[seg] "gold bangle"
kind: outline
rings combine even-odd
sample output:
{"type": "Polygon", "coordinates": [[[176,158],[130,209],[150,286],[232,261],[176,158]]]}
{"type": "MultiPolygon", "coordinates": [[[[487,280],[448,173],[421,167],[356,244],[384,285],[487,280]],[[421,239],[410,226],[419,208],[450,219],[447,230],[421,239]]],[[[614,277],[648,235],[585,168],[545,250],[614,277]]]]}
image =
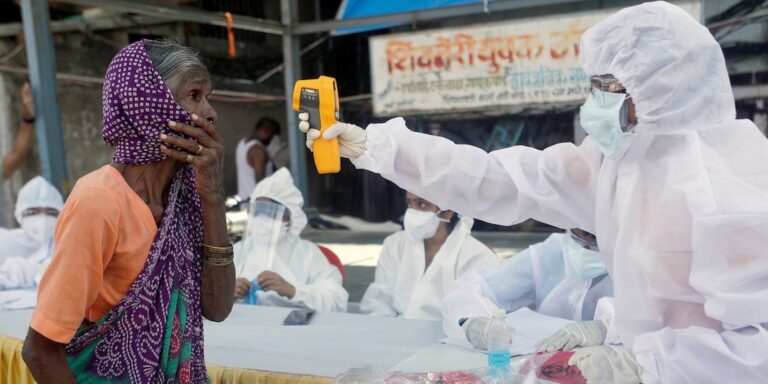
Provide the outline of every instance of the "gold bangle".
{"type": "Polygon", "coordinates": [[[203,257],[204,261],[208,264],[214,266],[226,266],[233,263],[234,254],[229,254],[228,256],[222,257],[210,257],[204,253],[203,257]]]}
{"type": "Polygon", "coordinates": [[[202,243],[202,247],[207,251],[211,253],[218,254],[232,254],[233,252],[233,246],[230,244],[229,246],[223,247],[213,246],[202,243]]]}

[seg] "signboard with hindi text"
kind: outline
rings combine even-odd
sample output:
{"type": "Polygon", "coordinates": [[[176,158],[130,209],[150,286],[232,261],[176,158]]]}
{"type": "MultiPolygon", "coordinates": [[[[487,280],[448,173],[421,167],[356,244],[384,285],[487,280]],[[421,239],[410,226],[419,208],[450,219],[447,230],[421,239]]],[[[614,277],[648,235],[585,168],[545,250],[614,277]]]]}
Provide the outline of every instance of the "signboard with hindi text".
{"type": "MultiPolygon", "coordinates": [[[[589,90],[589,80],[579,64],[579,43],[582,32],[617,10],[610,9],[586,12],[415,32],[370,37],[370,53],[374,115],[379,116],[412,113],[432,113],[505,108],[510,111],[530,107],[576,105],[582,103],[589,90]]],[[[695,18],[700,19],[700,1],[677,3],[695,18]]]]}

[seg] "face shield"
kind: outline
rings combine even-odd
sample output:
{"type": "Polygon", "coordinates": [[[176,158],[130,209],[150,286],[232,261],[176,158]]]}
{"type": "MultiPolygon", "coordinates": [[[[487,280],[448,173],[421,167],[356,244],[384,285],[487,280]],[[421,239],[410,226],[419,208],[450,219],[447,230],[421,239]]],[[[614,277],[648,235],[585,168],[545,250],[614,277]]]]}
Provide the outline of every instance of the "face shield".
{"type": "Polygon", "coordinates": [[[38,243],[43,244],[48,244],[53,238],[57,219],[59,212],[57,209],[48,207],[32,207],[22,211],[21,228],[28,237],[38,243]]]}
{"type": "Polygon", "coordinates": [[[242,253],[244,257],[240,258],[240,265],[236,266],[238,270],[260,271],[253,276],[244,276],[248,278],[256,278],[261,271],[270,270],[273,265],[278,243],[287,233],[290,222],[290,214],[283,205],[275,202],[263,200],[257,200],[252,202],[249,208],[249,215],[243,239],[242,253]]]}

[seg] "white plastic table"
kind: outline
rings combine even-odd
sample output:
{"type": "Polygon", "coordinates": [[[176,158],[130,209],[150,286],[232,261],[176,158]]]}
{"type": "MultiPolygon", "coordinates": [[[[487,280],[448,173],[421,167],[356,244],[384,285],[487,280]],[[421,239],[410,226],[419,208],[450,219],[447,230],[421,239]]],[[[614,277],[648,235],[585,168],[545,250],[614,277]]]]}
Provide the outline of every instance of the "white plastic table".
{"type": "MultiPolygon", "coordinates": [[[[236,305],[226,321],[221,323],[205,322],[205,350],[206,362],[214,365],[286,373],[333,377],[355,366],[369,365],[389,370],[422,371],[452,369],[466,369],[482,367],[485,363],[485,355],[453,346],[436,343],[443,337],[441,323],[437,321],[413,320],[343,313],[323,312],[317,313],[308,326],[283,326],[282,322],[291,310],[287,308],[236,305]],[[439,350],[441,354],[433,355],[434,350],[439,350]]],[[[0,334],[19,339],[25,338],[32,310],[0,311],[0,334]]]]}

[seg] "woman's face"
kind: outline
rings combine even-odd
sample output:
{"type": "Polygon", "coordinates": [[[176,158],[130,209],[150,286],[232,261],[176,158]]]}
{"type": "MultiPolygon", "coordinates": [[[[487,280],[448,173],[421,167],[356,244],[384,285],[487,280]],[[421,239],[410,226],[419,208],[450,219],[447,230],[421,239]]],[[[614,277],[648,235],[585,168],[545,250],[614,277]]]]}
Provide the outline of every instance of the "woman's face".
{"type": "Polygon", "coordinates": [[[181,81],[171,91],[177,103],[188,112],[196,114],[201,117],[212,122],[216,120],[217,116],[216,112],[209,102],[209,98],[212,91],[212,85],[209,76],[199,75],[190,78],[188,81],[181,81]]]}

